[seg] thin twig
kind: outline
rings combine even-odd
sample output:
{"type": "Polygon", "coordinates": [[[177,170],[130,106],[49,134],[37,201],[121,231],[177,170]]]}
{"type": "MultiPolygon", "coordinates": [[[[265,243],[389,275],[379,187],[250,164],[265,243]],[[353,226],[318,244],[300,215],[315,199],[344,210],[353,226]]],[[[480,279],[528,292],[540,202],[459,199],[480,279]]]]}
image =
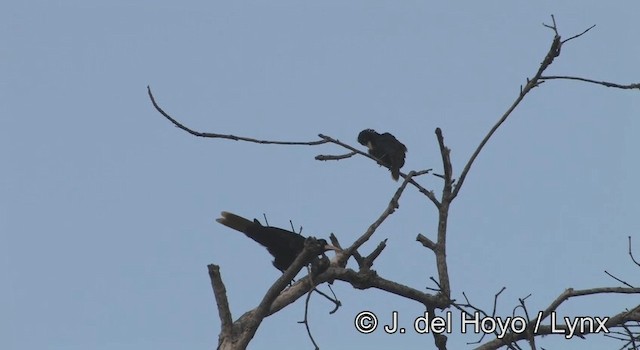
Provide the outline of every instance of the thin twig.
{"type": "Polygon", "coordinates": [[[497,305],[498,300],[500,295],[506,290],[506,287],[503,286],[500,291],[495,294],[494,297],[494,301],[492,313],[491,315],[494,316],[496,315],[497,305]]]}
{"type": "Polygon", "coordinates": [[[559,36],[555,19],[554,15],[552,13],[551,17],[553,25],[548,25],[544,23],[542,23],[543,26],[551,29],[554,31],[556,36],[559,36]]]}
{"type": "Polygon", "coordinates": [[[335,307],[331,312],[330,310],[329,314],[332,314],[336,312],[339,308],[342,305],[340,301],[337,297],[330,284],[327,284],[327,285],[333,296],[334,297],[333,300],[335,300],[335,307]]]}
{"type": "MultiPolygon", "coordinates": [[[[532,331],[531,327],[528,326],[526,331],[527,335],[527,339],[529,343],[532,350],[536,350],[537,349],[535,341],[535,336],[532,331]]],[[[520,307],[522,308],[525,314],[526,319],[529,320],[530,318],[527,307],[526,308],[525,300],[532,294],[528,294],[525,298],[519,298],[520,307]]],[[[515,317],[515,312],[516,308],[511,315],[515,317]]]]}
{"type": "Polygon", "coordinates": [[[570,76],[541,76],[540,79],[543,80],[551,80],[556,79],[569,80],[573,80],[591,83],[608,87],[616,88],[621,89],[640,89],[640,83],[625,84],[626,85],[609,82],[603,81],[598,81],[590,79],[578,77],[570,76]]]}
{"type": "Polygon", "coordinates": [[[341,254],[344,254],[343,258],[345,262],[351,255],[357,249],[369,239],[380,225],[385,221],[387,217],[393,213],[399,206],[398,202],[407,185],[412,179],[414,172],[410,172],[406,177],[394,195],[389,202],[386,208],[376,221],[370,225],[368,229],[348,248],[344,250],[341,254]]]}
{"type": "Polygon", "coordinates": [[[167,113],[157,104],[149,86],[148,87],[148,94],[155,109],[167,119],[173,123],[177,127],[195,136],[207,138],[214,138],[229,139],[237,141],[242,141],[263,144],[290,145],[301,145],[312,146],[324,144],[329,142],[324,140],[304,142],[277,141],[263,140],[239,136],[204,132],[201,132],[190,129],[173,118],[167,113]]]}
{"type": "Polygon", "coordinates": [[[305,299],[304,319],[303,321],[299,321],[298,323],[302,323],[304,324],[307,331],[307,333],[310,339],[314,346],[315,350],[319,350],[319,348],[312,335],[310,329],[308,318],[309,300],[310,302],[311,295],[315,288],[310,290],[307,294],[306,301],[305,299]]]}
{"type": "Polygon", "coordinates": [[[459,178],[451,197],[451,201],[457,196],[473,163],[483,148],[492,136],[497,130],[506,120],[529,92],[538,85],[540,78],[542,74],[559,54],[560,50],[562,44],[555,25],[555,20],[552,15],[554,26],[552,27],[545,25],[546,26],[552,28],[556,34],[545,58],[532,79],[528,79],[526,84],[522,89],[519,95],[513,103],[491,129],[483,139],[470,158],[464,168],[459,178]]]}
{"type": "MultiPolygon", "coordinates": [[[[497,307],[497,302],[500,295],[507,287],[502,287],[494,296],[493,308],[491,314],[489,314],[481,308],[477,307],[471,303],[465,292],[462,292],[464,298],[466,302],[465,304],[462,304],[454,302],[451,303],[452,305],[463,313],[462,317],[466,317],[468,315],[473,315],[464,308],[468,308],[472,310],[477,313],[479,313],[484,317],[488,317],[495,318],[497,307]]],[[[469,342],[466,344],[477,344],[481,342],[488,334],[483,332],[479,339],[473,342],[469,342]]],[[[500,334],[497,329],[493,332],[496,336],[500,334]]],[[[506,344],[509,348],[513,348],[510,344],[506,344]]]]}
{"type": "Polygon", "coordinates": [[[627,286],[628,287],[633,288],[635,287],[631,285],[625,281],[621,279],[620,279],[612,274],[605,270],[604,272],[611,277],[617,281],[627,286]]]}
{"type": "MultiPolygon", "coordinates": [[[[631,330],[626,325],[622,325],[623,328],[626,332],[629,337],[629,342],[632,346],[629,348],[636,350],[634,349],[638,349],[638,345],[636,345],[635,338],[638,336],[635,336],[631,330]]],[[[626,345],[625,346],[626,348],[626,345]]]]}
{"type": "Polygon", "coordinates": [[[628,253],[630,256],[633,262],[638,266],[640,266],[640,264],[634,257],[632,251],[631,240],[631,236],[628,236],[628,253]]]}
{"type": "MultiPolygon", "coordinates": [[[[569,41],[577,38],[585,34],[589,31],[595,27],[597,26],[595,24],[585,30],[581,33],[573,36],[569,38],[562,41],[562,45],[563,44],[569,41]]],[[[555,26],[555,23],[554,24],[555,26]]]]}
{"type": "Polygon", "coordinates": [[[429,279],[436,284],[437,288],[428,287],[425,287],[426,289],[431,290],[438,293],[441,293],[442,289],[438,281],[432,276],[430,276],[429,279]]]}

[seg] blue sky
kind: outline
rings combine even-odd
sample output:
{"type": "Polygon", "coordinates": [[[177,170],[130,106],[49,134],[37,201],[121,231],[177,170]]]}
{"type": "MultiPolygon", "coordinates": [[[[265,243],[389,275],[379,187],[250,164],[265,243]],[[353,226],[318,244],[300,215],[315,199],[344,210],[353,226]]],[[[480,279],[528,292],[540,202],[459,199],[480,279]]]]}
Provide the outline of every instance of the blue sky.
{"type": "MultiPolygon", "coordinates": [[[[216,345],[220,325],[205,265],[220,264],[234,318],[254,307],[279,274],[265,249],[214,221],[223,209],[251,218],[267,215],[272,226],[289,227],[289,219],[306,234],[325,238],[333,231],[345,245],[356,239],[385,208],[397,185],[385,170],[362,156],[336,162],[317,162],[314,155],[344,153],[336,146],[302,147],[268,146],[193,137],[173,127],[152,108],[145,91],[149,84],[163,109],[194,129],[266,139],[311,141],[321,132],[356,146],[356,133],[365,128],[391,132],[409,148],[405,170],[442,169],[434,129],[442,127],[457,175],[483,136],[517,96],[521,84],[536,71],[552,40],[552,32],[541,25],[554,13],[564,38],[597,24],[589,34],[568,44],[547,73],[627,83],[640,82],[637,16],[640,6],[636,1],[561,3],[556,1],[456,3],[369,1],[278,2],[148,1],[31,1],[0,4],[0,159],[4,165],[0,181],[0,279],[0,343],[3,349],[210,349],[216,345]]],[[[640,101],[637,93],[566,81],[552,81],[534,90],[493,138],[477,160],[450,214],[448,257],[453,296],[461,300],[463,291],[479,306],[491,309],[494,294],[505,286],[497,308],[500,315],[510,315],[519,298],[529,295],[529,310],[544,309],[563,289],[619,285],[602,271],[606,270],[636,285],[638,272],[627,256],[627,236],[632,235],[640,257],[638,162],[640,101]]],[[[319,297],[311,300],[311,327],[321,348],[422,348],[433,346],[432,336],[357,334],[352,319],[362,309],[388,316],[393,309],[410,318],[422,314],[422,306],[373,290],[363,292],[337,282],[334,288],[344,305],[334,316],[327,313],[333,307],[319,297]]],[[[410,188],[401,199],[400,209],[383,224],[363,253],[388,237],[387,247],[374,266],[381,275],[421,289],[436,275],[433,255],[414,241],[418,232],[434,238],[437,212],[426,198],[410,188]]],[[[303,302],[298,302],[264,321],[249,348],[312,348],[302,324],[303,302]]],[[[637,304],[637,296],[608,295],[570,301],[559,310],[562,316],[611,315],[637,304]]],[[[539,345],[564,349],[617,348],[622,344],[598,335],[582,340],[558,343],[559,337],[544,337],[539,345]]],[[[451,335],[450,348],[465,348],[475,335],[451,335]]],[[[440,179],[424,175],[420,182],[439,193],[440,179]]]]}

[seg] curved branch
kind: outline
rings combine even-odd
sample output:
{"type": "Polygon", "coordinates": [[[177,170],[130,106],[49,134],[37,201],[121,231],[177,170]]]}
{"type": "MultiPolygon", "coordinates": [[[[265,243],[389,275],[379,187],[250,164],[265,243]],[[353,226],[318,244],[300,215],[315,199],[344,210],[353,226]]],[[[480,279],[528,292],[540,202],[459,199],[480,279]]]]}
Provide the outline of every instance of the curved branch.
{"type": "MultiPolygon", "coordinates": [[[[151,91],[150,86],[147,86],[149,97],[155,109],[162,115],[177,127],[195,136],[207,138],[215,138],[228,139],[236,141],[242,141],[261,144],[290,145],[294,145],[315,146],[323,144],[332,143],[339,145],[352,151],[351,153],[337,156],[323,155],[319,155],[314,159],[321,160],[337,160],[351,157],[357,153],[378,162],[377,160],[368,154],[330,137],[321,134],[317,135],[323,140],[303,142],[305,141],[284,141],[262,140],[240,136],[196,131],[187,127],[172,117],[161,108],[157,103],[151,91]]],[[[432,191],[429,191],[416,182],[415,180],[411,179],[410,183],[426,196],[438,207],[439,203],[432,191]]],[[[431,171],[431,168],[429,170],[418,172],[415,176],[431,171]]],[[[403,178],[407,176],[403,173],[399,173],[403,178]]]]}
{"type": "Polygon", "coordinates": [[[640,89],[640,83],[635,83],[624,85],[610,82],[602,81],[598,81],[590,79],[578,77],[570,76],[541,76],[540,79],[544,81],[547,80],[561,79],[564,80],[574,80],[579,81],[601,85],[607,87],[622,89],[640,89]]]}
{"type": "MultiPolygon", "coordinates": [[[[496,131],[502,125],[524,98],[531,90],[539,85],[541,75],[552,63],[555,57],[559,56],[562,43],[561,38],[556,32],[552,43],[543,61],[532,79],[527,79],[527,83],[521,90],[520,94],[508,109],[498,121],[491,129],[478,146],[464,168],[461,174],[457,184],[451,196],[452,201],[458,194],[473,163],[485,145],[496,131]]],[[[554,25],[553,29],[556,30],[554,25]]]]}
{"type": "Polygon", "coordinates": [[[639,262],[634,258],[631,245],[631,236],[628,236],[628,253],[630,256],[632,261],[638,266],[640,266],[640,262],[639,262]]]}
{"type": "Polygon", "coordinates": [[[305,142],[274,141],[266,140],[261,140],[233,135],[219,134],[195,131],[185,126],[172,117],[167,113],[157,104],[149,86],[147,86],[149,96],[153,105],[157,111],[170,121],[177,127],[195,136],[207,138],[216,138],[229,139],[237,141],[242,141],[263,144],[292,145],[304,145],[313,146],[328,143],[328,142],[324,140],[305,142]]]}

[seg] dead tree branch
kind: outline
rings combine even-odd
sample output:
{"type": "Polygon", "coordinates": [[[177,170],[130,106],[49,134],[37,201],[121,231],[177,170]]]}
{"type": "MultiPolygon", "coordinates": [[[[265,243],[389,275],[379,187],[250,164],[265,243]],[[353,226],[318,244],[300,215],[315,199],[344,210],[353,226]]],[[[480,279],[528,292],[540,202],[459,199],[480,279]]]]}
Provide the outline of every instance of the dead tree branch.
{"type": "MultiPolygon", "coordinates": [[[[195,136],[207,138],[215,138],[228,139],[236,141],[242,141],[260,144],[292,145],[314,146],[331,143],[341,146],[350,150],[352,152],[341,155],[318,155],[314,159],[324,161],[329,160],[337,160],[349,158],[356,154],[359,154],[378,162],[375,158],[366,153],[359,150],[328,136],[321,134],[317,135],[322,139],[317,141],[284,141],[262,140],[246,137],[227,134],[223,134],[204,132],[200,132],[187,127],[165,112],[157,103],[151,91],[150,86],[147,86],[149,97],[155,109],[162,115],[177,127],[195,136]]],[[[428,191],[414,180],[411,180],[410,183],[431,200],[437,207],[439,204],[432,191],[428,191]]],[[[431,169],[418,172],[415,176],[430,172],[431,169]]],[[[399,173],[403,178],[407,176],[403,173],[399,173]]]]}
{"type": "MultiPolygon", "coordinates": [[[[219,341],[219,350],[245,349],[257,330],[263,319],[271,314],[270,310],[275,300],[304,266],[315,256],[322,252],[322,247],[314,238],[307,238],[303,251],[299,254],[291,265],[274,283],[265,294],[262,300],[256,308],[246,313],[233,323],[233,329],[231,336],[223,337],[222,332],[219,341]]],[[[308,288],[313,289],[314,287],[311,283],[307,282],[308,288]]]]}
{"type": "Polygon", "coordinates": [[[632,261],[638,266],[640,266],[640,262],[639,262],[634,258],[632,250],[631,241],[631,236],[628,236],[628,253],[632,261]]]}
{"type": "Polygon", "coordinates": [[[172,117],[167,113],[157,104],[149,86],[147,86],[149,98],[150,98],[153,105],[156,110],[167,119],[172,122],[175,126],[195,136],[207,138],[215,138],[228,139],[238,141],[243,141],[261,144],[291,145],[302,145],[313,146],[328,143],[325,140],[302,142],[279,141],[263,140],[239,136],[222,134],[203,132],[193,130],[185,126],[172,117]]]}
{"type": "MultiPolygon", "coordinates": [[[[548,51],[532,78],[526,80],[517,97],[483,138],[466,163],[456,182],[450,156],[450,149],[446,146],[442,130],[437,127],[435,131],[442,160],[444,175],[439,175],[444,181],[441,199],[437,199],[433,191],[429,191],[414,180],[416,176],[429,173],[431,169],[417,172],[401,173],[403,180],[386,207],[380,215],[349,247],[338,253],[326,270],[316,275],[309,274],[287,288],[286,287],[302,268],[321,252],[315,239],[309,238],[305,243],[305,248],[279,279],[270,287],[257,307],[247,312],[233,322],[224,285],[217,265],[208,265],[209,273],[222,327],[219,339],[219,349],[225,350],[246,348],[262,321],[307,294],[305,310],[305,321],[311,341],[317,346],[310,332],[307,318],[310,296],[316,285],[337,280],[345,282],[357,289],[377,289],[423,304],[429,312],[455,307],[466,315],[469,308],[488,316],[485,312],[471,304],[464,294],[467,304],[460,304],[451,299],[451,290],[446,257],[447,224],[450,205],[457,196],[477,157],[491,138],[531,91],[547,80],[574,80],[622,89],[640,89],[640,83],[625,85],[570,76],[542,76],[546,70],[560,54],[563,44],[586,34],[593,26],[565,40],[561,40],[555,19],[552,15],[553,25],[543,25],[553,30],[554,36],[548,51]],[[362,257],[358,249],[369,240],[383,222],[399,208],[399,200],[409,183],[434,204],[438,211],[437,238],[435,242],[419,233],[416,239],[435,253],[438,279],[431,278],[439,288],[436,295],[430,294],[379,276],[371,267],[374,261],[386,247],[386,240],[382,241],[367,257],[362,257]],[[359,265],[359,272],[346,267],[348,260],[353,256],[359,265]]],[[[347,149],[349,153],[338,155],[318,155],[315,159],[324,161],[346,159],[356,155],[367,157],[379,163],[374,157],[334,138],[321,134],[317,141],[281,141],[261,140],[247,137],[195,131],[183,125],[160,108],[148,86],[148,94],[155,109],[175,126],[192,135],[200,137],[225,139],[263,144],[314,146],[331,143],[347,149]]],[[[602,294],[640,294],[640,288],[633,288],[627,283],[627,287],[613,287],[578,290],[568,289],[562,293],[544,310],[538,313],[537,320],[542,321],[549,317],[560,305],[571,298],[602,294]]],[[[505,346],[519,350],[518,341],[527,340],[532,349],[536,349],[535,336],[553,333],[551,327],[542,325],[535,332],[507,333],[504,338],[492,340],[477,349],[495,349],[505,346]]],[[[640,322],[640,305],[629,311],[624,311],[607,319],[606,327],[622,327],[631,335],[626,322],[640,322]]],[[[536,321],[536,316],[530,317],[524,299],[520,299],[520,307],[524,310],[528,328],[536,321]]],[[[446,349],[446,337],[436,336],[434,340],[438,349],[446,349]]],[[[491,316],[495,316],[498,298],[503,289],[495,297],[491,316]]],[[[633,262],[640,265],[633,257],[629,237],[629,254],[633,262]]],[[[331,240],[335,246],[340,246],[336,237],[332,233],[331,240]]],[[[560,329],[568,329],[567,324],[555,325],[560,329]]],[[[584,332],[576,335],[588,334],[584,332]]]]}
{"type": "Polygon", "coordinates": [[[540,76],[540,80],[544,81],[549,80],[559,79],[564,80],[573,80],[590,83],[612,88],[623,89],[640,89],[640,83],[624,84],[620,84],[604,81],[598,81],[590,79],[578,77],[570,76],[540,76]]]}
{"type": "Polygon", "coordinates": [[[233,325],[232,316],[226,294],[226,289],[222,280],[219,265],[210,264],[208,266],[208,270],[217,306],[218,312],[221,322],[221,332],[219,338],[220,342],[223,338],[232,337],[233,325]]]}
{"type": "MultiPolygon", "coordinates": [[[[400,187],[396,191],[396,192],[390,201],[387,207],[375,222],[370,225],[366,232],[361,235],[353,244],[342,252],[338,253],[339,257],[337,261],[345,263],[355,250],[357,249],[369,239],[377,229],[386,219],[390,215],[399,207],[399,200],[407,185],[412,179],[415,173],[411,171],[405,178],[400,187]]],[[[340,263],[341,266],[344,266],[340,263]]]]}
{"type": "Polygon", "coordinates": [[[539,85],[541,75],[552,63],[555,57],[559,56],[562,44],[561,38],[557,33],[555,25],[552,28],[556,33],[549,49],[538,70],[534,75],[532,79],[527,79],[527,82],[520,92],[518,97],[516,99],[503,115],[490,130],[478,146],[465,166],[460,176],[457,184],[452,194],[452,199],[454,199],[458,194],[473,163],[483,148],[498,128],[502,125],[530,91],[539,85]]]}
{"type": "MultiPolygon", "coordinates": [[[[536,325],[535,336],[554,334],[559,334],[552,329],[561,330],[568,332],[569,328],[566,324],[556,324],[554,327],[540,324],[549,316],[563,303],[571,298],[578,297],[601,294],[640,294],[640,288],[603,287],[581,290],[576,290],[569,288],[559,295],[544,311],[540,311],[535,318],[529,319],[528,323],[531,325],[536,325]]],[[[640,304],[630,311],[624,311],[616,315],[607,318],[605,325],[607,329],[621,326],[630,321],[640,321],[640,304]]],[[[527,332],[519,333],[509,332],[502,338],[495,339],[475,349],[482,350],[497,349],[507,344],[521,340],[527,339],[527,332]]],[[[585,335],[591,333],[588,330],[584,332],[574,332],[574,335],[579,336],[585,335]]]]}

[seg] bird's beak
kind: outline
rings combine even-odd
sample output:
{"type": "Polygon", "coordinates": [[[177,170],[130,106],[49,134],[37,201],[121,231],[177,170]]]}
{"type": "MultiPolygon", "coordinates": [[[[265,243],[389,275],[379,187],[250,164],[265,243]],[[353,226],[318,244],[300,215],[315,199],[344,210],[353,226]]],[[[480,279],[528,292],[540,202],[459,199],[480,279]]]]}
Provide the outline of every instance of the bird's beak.
{"type": "Polygon", "coordinates": [[[334,246],[328,244],[324,246],[324,250],[326,251],[331,250],[337,251],[341,251],[342,250],[334,246]]]}

